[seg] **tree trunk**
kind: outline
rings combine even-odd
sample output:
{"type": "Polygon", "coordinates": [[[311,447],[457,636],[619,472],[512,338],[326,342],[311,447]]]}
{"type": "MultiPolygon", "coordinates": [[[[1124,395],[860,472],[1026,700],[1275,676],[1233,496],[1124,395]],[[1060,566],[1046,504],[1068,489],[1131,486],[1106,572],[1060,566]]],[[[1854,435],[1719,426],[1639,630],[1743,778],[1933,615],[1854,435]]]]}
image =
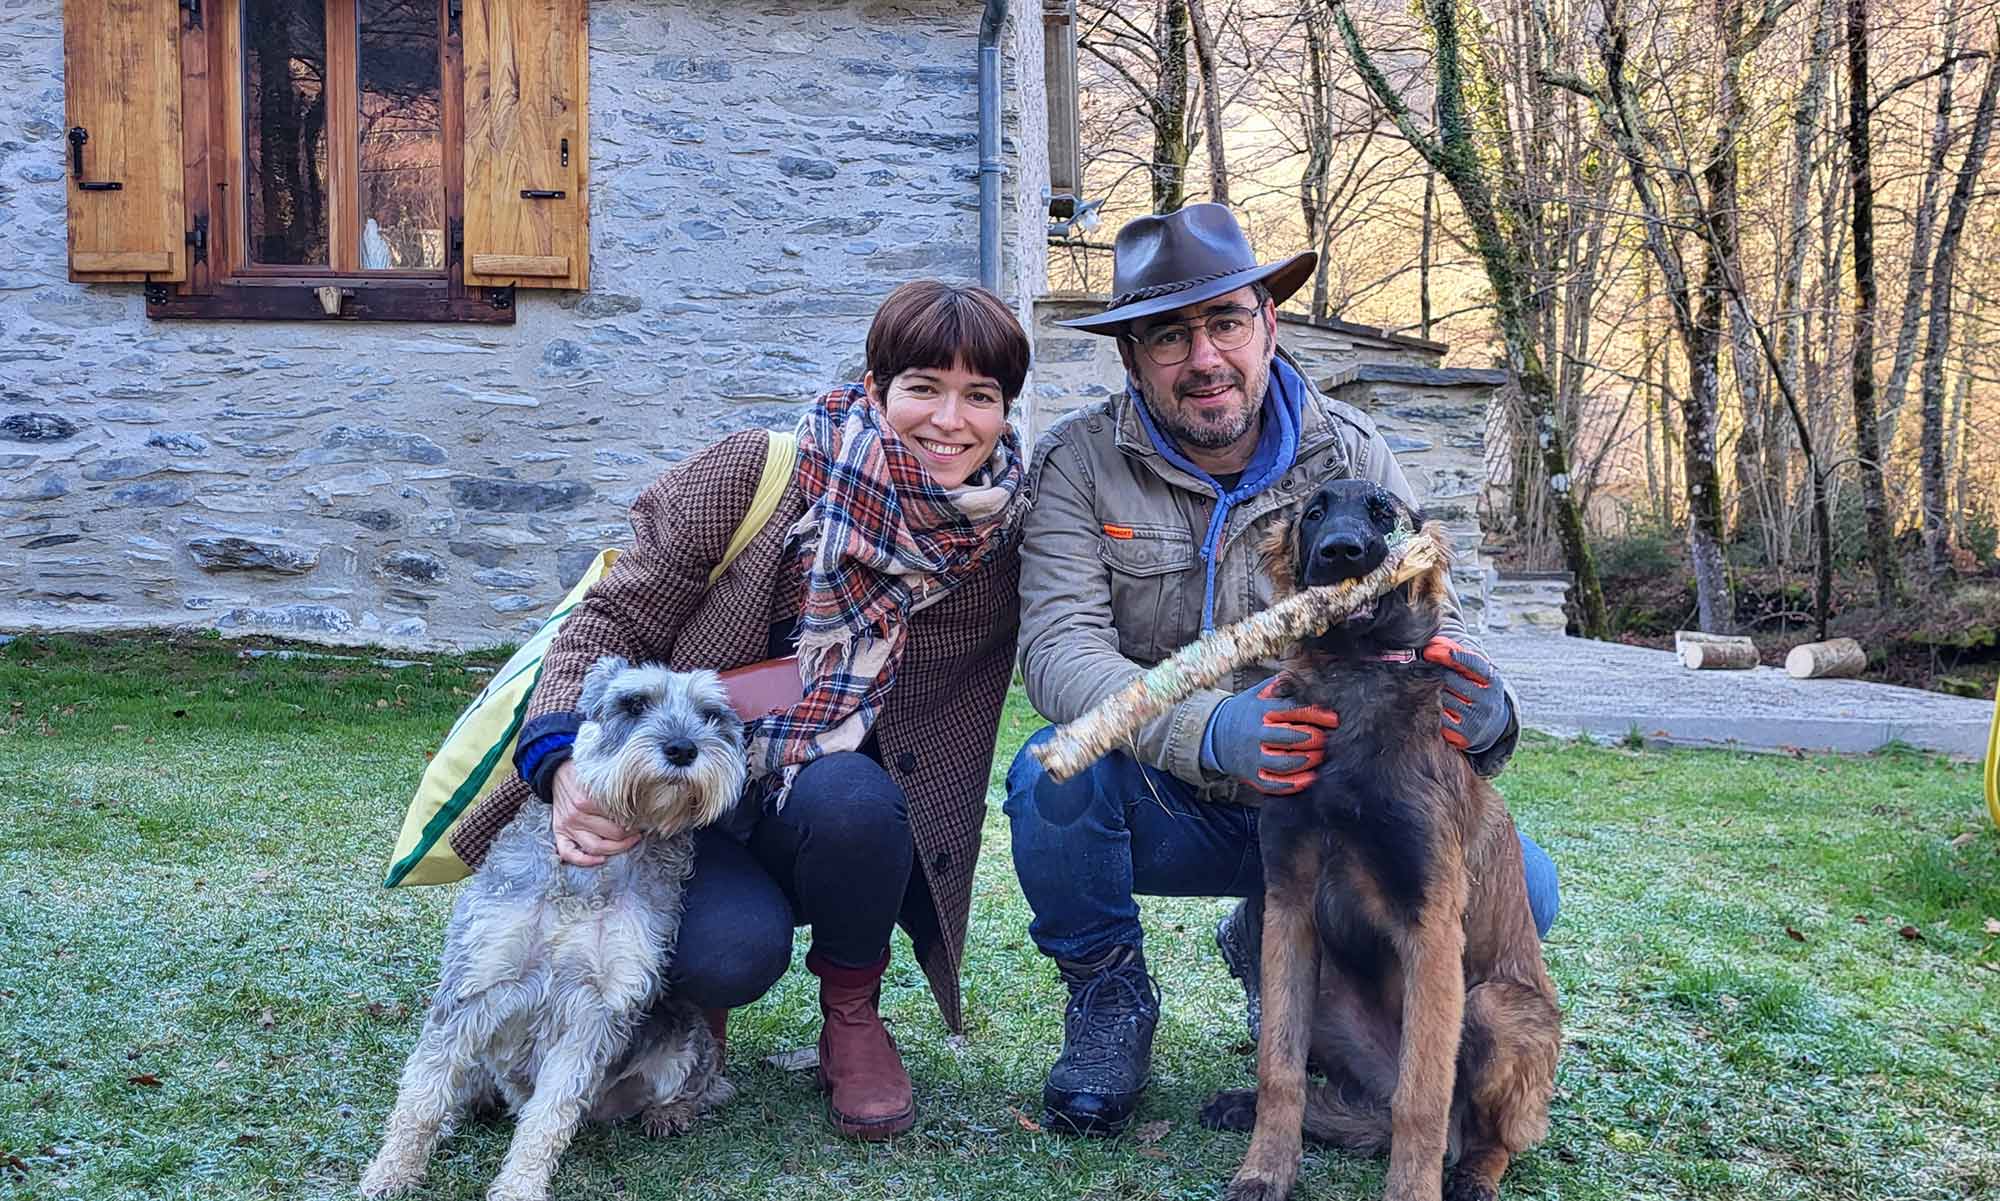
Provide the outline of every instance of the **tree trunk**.
{"type": "MultiPolygon", "coordinates": [[[[1300,180],[1299,193],[1307,246],[1318,251],[1327,234],[1322,225],[1331,223],[1329,188],[1333,143],[1333,109],[1329,88],[1331,51],[1317,13],[1309,9],[1302,16],[1307,44],[1308,94],[1305,118],[1308,155],[1300,180]]],[[[1328,313],[1331,255],[1322,252],[1315,267],[1310,313],[1314,319],[1324,319],[1328,313]]]]}
{"type": "Polygon", "coordinates": [[[1187,130],[1189,19],[1188,0],[1163,0],[1156,14],[1154,45],[1159,68],[1157,89],[1149,107],[1154,132],[1153,155],[1149,168],[1151,178],[1153,210],[1157,213],[1176,212],[1186,201],[1186,168],[1190,150],[1187,130]]]}
{"type": "Polygon", "coordinates": [[[1890,536],[1876,405],[1873,361],[1878,302],[1873,245],[1873,189],[1870,142],[1868,16],[1868,0],[1847,0],[1848,72],[1849,76],[1848,167],[1851,183],[1856,296],[1851,375],[1851,390],[1856,452],[1878,605],[1885,610],[1894,603],[1898,588],[1896,560],[1890,536]]]}
{"type": "Polygon", "coordinates": [[[1574,577],[1582,627],[1587,637],[1602,638],[1609,630],[1601,586],[1571,484],[1571,466],[1566,434],[1556,417],[1554,386],[1538,352],[1524,303],[1523,265],[1510,250],[1500,228],[1490,187],[1472,140],[1463,89],[1456,0],[1424,0],[1424,10],[1435,40],[1437,140],[1418,130],[1408,109],[1366,52],[1342,0],[1329,0],[1334,20],[1362,78],[1411,143],[1451,186],[1470,225],[1492,291],[1512,376],[1531,415],[1567,565],[1574,577]]]}
{"type": "Polygon", "coordinates": [[[1880,445],[1893,454],[1909,376],[1915,362],[1923,301],[1930,262],[1937,210],[1951,136],[1959,0],[1943,0],[1939,87],[1934,110],[1929,153],[1913,219],[1911,242],[1898,330],[1890,372],[1879,399],[1880,445]]]}
{"type": "Polygon", "coordinates": [[[1426,169],[1420,240],[1420,313],[1421,335],[1426,340],[1431,339],[1432,321],[1431,265],[1433,245],[1433,225],[1435,206],[1435,169],[1426,169]]]}
{"type": "Polygon", "coordinates": [[[1185,0],[1195,48],[1202,89],[1202,111],[1209,164],[1209,200],[1226,206],[1231,203],[1229,181],[1220,111],[1221,106],[1212,28],[1207,21],[1203,8],[1203,0],[1185,0]]]}
{"type": "Polygon", "coordinates": [[[1990,136],[2000,81],[2000,60],[1990,60],[1973,121],[1971,140],[1962,161],[1940,233],[1932,269],[1925,352],[1920,385],[1922,412],[1920,467],[1922,483],[1923,533],[1927,569],[1935,576],[1949,565],[1949,529],[1947,518],[1943,448],[1944,358],[1949,347],[1952,320],[1951,301],[1959,243],[1990,136]]]}

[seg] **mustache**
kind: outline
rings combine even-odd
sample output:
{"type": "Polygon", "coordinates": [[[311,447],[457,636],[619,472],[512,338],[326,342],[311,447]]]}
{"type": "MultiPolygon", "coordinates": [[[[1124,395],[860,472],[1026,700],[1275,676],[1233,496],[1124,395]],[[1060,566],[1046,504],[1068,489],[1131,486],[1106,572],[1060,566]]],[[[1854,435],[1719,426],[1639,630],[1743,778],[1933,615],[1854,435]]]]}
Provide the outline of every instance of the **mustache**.
{"type": "Polygon", "coordinates": [[[1184,399],[1194,391],[1209,389],[1219,384],[1233,386],[1241,390],[1244,386],[1244,381],[1240,372],[1228,369],[1205,373],[1200,376],[1178,381],[1175,388],[1176,399],[1184,399]]]}

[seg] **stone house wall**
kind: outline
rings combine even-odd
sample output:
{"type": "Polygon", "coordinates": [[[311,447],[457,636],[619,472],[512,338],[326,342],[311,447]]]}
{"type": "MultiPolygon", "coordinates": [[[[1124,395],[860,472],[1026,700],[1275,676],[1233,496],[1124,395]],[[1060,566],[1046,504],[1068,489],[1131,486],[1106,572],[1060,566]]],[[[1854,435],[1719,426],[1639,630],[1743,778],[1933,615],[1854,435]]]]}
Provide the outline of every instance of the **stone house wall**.
{"type": "MultiPolygon", "coordinates": [[[[176,625],[416,647],[469,646],[519,638],[602,546],[625,542],[628,502],[666,466],[726,433],[752,426],[790,426],[801,404],[828,384],[858,376],[866,324],[882,297],[910,277],[977,278],[976,38],[981,6],[944,0],[804,0],[721,6],[677,0],[593,0],[590,12],[591,290],[580,295],[522,290],[514,326],[150,322],[137,285],[73,285],[66,280],[61,4],[17,4],[0,15],[0,352],[0,628],[92,629],[176,625]]],[[[1046,126],[1039,8],[1016,2],[1005,38],[1003,289],[1026,319],[1045,279],[1046,126]]]]}

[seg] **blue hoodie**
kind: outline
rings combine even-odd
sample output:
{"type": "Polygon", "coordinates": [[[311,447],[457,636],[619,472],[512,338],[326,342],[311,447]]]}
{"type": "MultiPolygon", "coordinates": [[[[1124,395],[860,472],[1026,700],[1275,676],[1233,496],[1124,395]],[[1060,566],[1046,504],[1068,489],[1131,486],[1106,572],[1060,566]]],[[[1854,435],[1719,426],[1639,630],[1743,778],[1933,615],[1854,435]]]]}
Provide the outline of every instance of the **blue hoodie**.
{"type": "Polygon", "coordinates": [[[1234,507],[1254,497],[1276,482],[1292,465],[1296,457],[1303,420],[1306,383],[1285,359],[1273,358],[1265,402],[1261,408],[1259,443],[1234,488],[1226,491],[1216,479],[1187,459],[1172,440],[1161,433],[1134,383],[1128,378],[1128,391],[1148,437],[1156,451],[1171,464],[1204,482],[1215,494],[1218,502],[1201,547],[1205,576],[1201,629],[1205,635],[1214,629],[1214,594],[1217,565],[1216,557],[1229,513],[1234,507]]]}

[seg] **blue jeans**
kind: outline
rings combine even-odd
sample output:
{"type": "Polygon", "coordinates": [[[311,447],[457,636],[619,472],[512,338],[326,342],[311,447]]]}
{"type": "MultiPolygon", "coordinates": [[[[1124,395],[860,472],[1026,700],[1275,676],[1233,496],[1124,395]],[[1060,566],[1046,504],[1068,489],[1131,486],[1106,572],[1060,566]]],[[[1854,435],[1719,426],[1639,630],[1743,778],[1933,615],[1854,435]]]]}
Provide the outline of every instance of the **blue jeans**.
{"type": "MultiPolygon", "coordinates": [[[[1089,960],[1119,945],[1142,945],[1143,935],[1135,896],[1244,897],[1261,894],[1263,884],[1256,809],[1231,803],[1202,803],[1190,785],[1119,752],[1112,753],[1066,783],[1056,784],[1029,752],[1053,735],[1046,727],[1028,740],[1010,766],[1005,811],[1010,820],[1013,863],[1034,918],[1029,932],[1040,950],[1058,959],[1089,960]]],[[[1521,839],[1529,901],[1538,933],[1545,938],[1558,913],[1559,897],[1555,865],[1544,851],[1523,835],[1521,839]]]]}

